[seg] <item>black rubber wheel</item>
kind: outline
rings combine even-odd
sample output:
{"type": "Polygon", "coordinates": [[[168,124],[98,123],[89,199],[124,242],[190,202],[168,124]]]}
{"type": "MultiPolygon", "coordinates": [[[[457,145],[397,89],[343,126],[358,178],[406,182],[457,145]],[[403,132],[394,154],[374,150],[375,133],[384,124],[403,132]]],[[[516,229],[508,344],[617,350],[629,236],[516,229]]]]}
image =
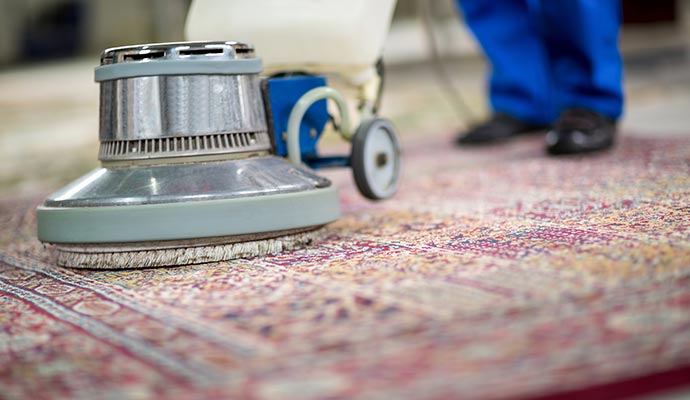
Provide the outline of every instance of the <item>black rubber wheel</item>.
{"type": "Polygon", "coordinates": [[[351,160],[353,175],[356,185],[363,196],[372,200],[380,200],[389,198],[396,192],[399,184],[401,162],[400,157],[400,146],[393,125],[386,119],[374,117],[363,121],[357,129],[353,138],[351,160]]]}

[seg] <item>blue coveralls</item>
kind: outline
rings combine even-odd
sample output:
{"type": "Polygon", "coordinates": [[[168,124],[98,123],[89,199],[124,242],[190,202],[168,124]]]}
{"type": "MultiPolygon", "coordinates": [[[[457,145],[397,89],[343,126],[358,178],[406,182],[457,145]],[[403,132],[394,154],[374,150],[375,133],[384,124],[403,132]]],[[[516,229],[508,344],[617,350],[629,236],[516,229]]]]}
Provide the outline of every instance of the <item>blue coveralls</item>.
{"type": "Polygon", "coordinates": [[[538,124],[551,124],[565,108],[585,108],[615,119],[621,115],[623,106],[622,81],[622,64],[617,44],[621,17],[620,0],[458,0],[467,24],[476,36],[491,64],[489,87],[491,105],[495,112],[504,112],[527,122],[538,124]]]}

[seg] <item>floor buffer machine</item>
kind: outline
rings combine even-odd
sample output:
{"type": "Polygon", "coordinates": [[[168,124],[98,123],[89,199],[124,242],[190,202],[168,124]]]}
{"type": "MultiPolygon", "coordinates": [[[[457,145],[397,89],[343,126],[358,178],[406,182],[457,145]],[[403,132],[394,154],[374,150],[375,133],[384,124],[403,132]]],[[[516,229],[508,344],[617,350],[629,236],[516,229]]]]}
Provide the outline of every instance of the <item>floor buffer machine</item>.
{"type": "Polygon", "coordinates": [[[376,115],[381,83],[380,70],[376,68],[395,4],[394,0],[319,1],[295,0],[197,0],[192,3],[186,26],[187,42],[151,44],[105,49],[94,75],[100,86],[99,167],[48,197],[37,210],[38,239],[56,247],[59,265],[82,268],[141,268],[201,263],[267,254],[312,243],[318,229],[340,217],[337,188],[314,170],[327,167],[350,167],[357,187],[365,197],[379,201],[395,194],[400,176],[400,148],[392,123],[376,115]],[[350,155],[322,157],[316,146],[329,122],[351,146],[350,155]],[[345,97],[327,83],[324,73],[340,74],[358,90],[358,124],[353,123],[345,97]],[[243,42],[221,41],[217,38],[237,38],[243,42]]]}

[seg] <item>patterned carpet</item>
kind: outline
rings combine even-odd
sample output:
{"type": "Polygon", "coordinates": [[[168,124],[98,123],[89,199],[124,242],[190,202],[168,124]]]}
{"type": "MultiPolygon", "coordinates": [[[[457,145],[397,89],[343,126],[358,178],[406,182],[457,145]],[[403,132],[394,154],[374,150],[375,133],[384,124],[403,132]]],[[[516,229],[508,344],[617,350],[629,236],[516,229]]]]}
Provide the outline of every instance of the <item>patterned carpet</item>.
{"type": "Polygon", "coordinates": [[[449,136],[405,141],[405,179],[398,197],[375,205],[357,195],[347,171],[327,173],[341,188],[344,217],[326,228],[326,240],[310,248],[262,258],[176,268],[129,271],[68,270],[51,265],[51,254],[35,241],[33,208],[45,194],[29,199],[6,198],[0,201],[0,398],[238,398],[283,399],[293,398],[438,399],[452,397],[492,399],[550,396],[569,398],[621,398],[643,388],[649,390],[690,382],[690,139],[658,139],[624,138],[614,152],[585,158],[549,158],[543,155],[541,140],[535,137],[488,149],[458,150],[451,147],[449,136]]]}

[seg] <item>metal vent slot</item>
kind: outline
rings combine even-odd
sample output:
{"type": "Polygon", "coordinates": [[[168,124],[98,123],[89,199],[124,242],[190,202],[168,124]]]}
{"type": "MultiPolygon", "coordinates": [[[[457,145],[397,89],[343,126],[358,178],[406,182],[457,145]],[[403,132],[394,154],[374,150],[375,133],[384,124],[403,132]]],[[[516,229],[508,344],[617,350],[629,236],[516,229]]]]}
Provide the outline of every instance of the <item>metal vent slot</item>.
{"type": "Polygon", "coordinates": [[[223,49],[221,48],[203,48],[201,49],[190,49],[180,50],[179,53],[182,56],[205,55],[222,54],[223,54],[223,49]]]}
{"type": "Polygon", "coordinates": [[[143,53],[126,54],[122,57],[124,61],[140,61],[152,59],[156,59],[161,58],[165,56],[165,51],[151,51],[153,52],[143,53]]]}
{"type": "Polygon", "coordinates": [[[127,140],[103,141],[100,146],[99,153],[99,160],[128,160],[211,154],[234,153],[250,151],[270,150],[270,140],[267,132],[234,132],[228,133],[194,136],[153,138],[149,139],[127,140]]]}

